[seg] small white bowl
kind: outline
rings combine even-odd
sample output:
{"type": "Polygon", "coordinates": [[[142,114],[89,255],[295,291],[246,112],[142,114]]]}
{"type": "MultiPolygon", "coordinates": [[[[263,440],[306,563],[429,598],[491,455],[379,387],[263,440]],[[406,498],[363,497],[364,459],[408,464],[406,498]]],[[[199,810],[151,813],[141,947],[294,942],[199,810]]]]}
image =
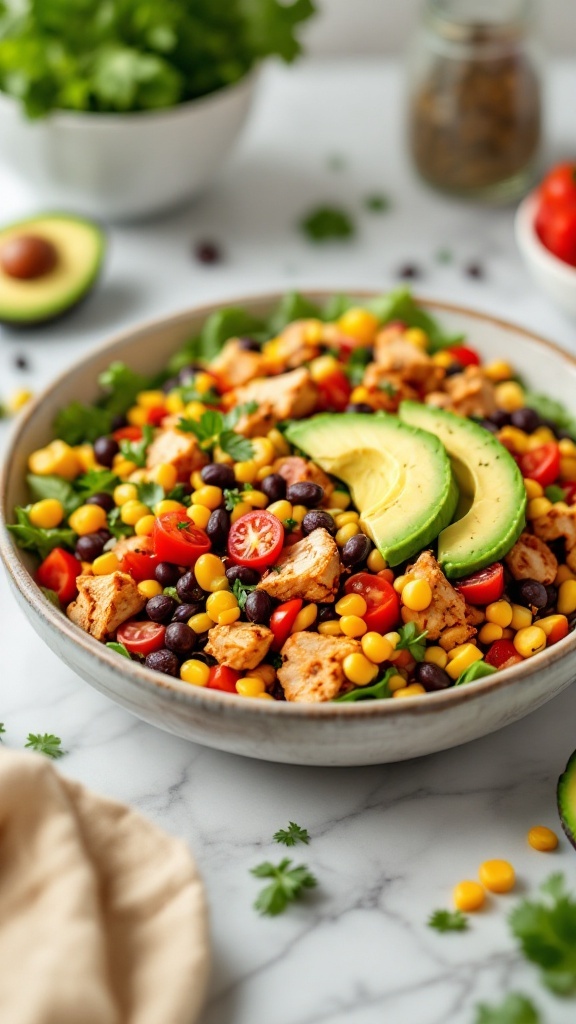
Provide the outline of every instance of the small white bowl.
{"type": "Polygon", "coordinates": [[[538,199],[536,192],[531,192],[519,205],[515,219],[515,233],[518,246],[525,263],[536,282],[555,304],[571,317],[576,317],[576,269],[558,258],[545,247],[536,232],[535,223],[538,199]]]}
{"type": "Polygon", "coordinates": [[[0,92],[0,132],[2,161],[24,181],[36,190],[39,202],[48,207],[63,208],[105,220],[127,220],[154,214],[188,200],[207,186],[230,152],[246,120],[254,95],[257,73],[252,72],[237,83],[197,99],[163,110],[126,113],[89,113],[70,111],[57,111],[40,120],[28,121],[16,100],[0,92]]]}

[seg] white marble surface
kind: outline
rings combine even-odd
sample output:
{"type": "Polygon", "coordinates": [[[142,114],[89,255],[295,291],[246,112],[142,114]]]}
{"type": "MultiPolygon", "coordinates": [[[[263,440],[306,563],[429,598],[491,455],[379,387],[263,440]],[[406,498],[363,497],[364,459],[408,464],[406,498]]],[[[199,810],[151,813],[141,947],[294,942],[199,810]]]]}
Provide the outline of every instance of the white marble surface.
{"type": "MultiPolygon", "coordinates": [[[[210,996],[201,1024],[471,1024],[477,1000],[499,1001],[512,988],[530,993],[541,1009],[544,1024],[570,1024],[575,1006],[543,992],[535,970],[518,959],[505,917],[516,896],[493,897],[465,935],[438,935],[424,925],[430,910],[449,905],[452,884],[475,873],[486,857],[509,857],[519,872],[518,894],[530,891],[551,871],[561,869],[576,883],[576,854],[563,839],[558,853],[547,857],[526,847],[525,831],[538,822],[558,829],[554,784],[576,742],[576,689],[572,688],[530,718],[476,743],[422,760],[395,766],[338,770],[294,768],[249,761],[188,744],[137,721],[90,689],[45,648],[10,599],[4,579],[0,579],[2,674],[1,720],[6,723],[6,746],[20,747],[28,731],[56,731],[68,752],[60,769],[98,791],[127,801],[191,844],[205,878],[211,907],[214,959],[210,996]],[[312,840],[293,855],[309,864],[321,883],[311,897],[276,920],[260,919],[250,906],[259,886],[248,870],[260,861],[283,856],[270,836],[291,819],[309,828],[312,840]]],[[[511,210],[483,210],[437,197],[417,182],[402,151],[400,77],[395,67],[365,60],[274,70],[264,80],[260,102],[242,146],[211,194],[192,208],[143,225],[110,229],[111,254],[101,289],[70,318],[39,333],[0,334],[0,394],[29,382],[35,390],[97,342],[127,324],[210,298],[305,285],[389,287],[400,264],[414,261],[423,268],[420,293],[504,315],[572,347],[576,329],[532,288],[514,248],[511,210]],[[306,209],[330,198],[356,212],[360,230],[354,243],[315,248],[303,240],[293,225],[306,209]],[[190,256],[192,241],[209,237],[222,241],[228,257],[221,266],[201,267],[190,256]],[[394,206],[385,216],[361,212],[361,197],[380,189],[390,195],[394,206]],[[485,280],[466,278],[461,267],[471,259],[485,266],[485,280]],[[450,248],[454,262],[441,265],[433,257],[440,248],[450,248]],[[29,374],[13,369],[17,353],[31,360],[29,374]],[[342,155],[347,165],[338,172],[327,167],[331,155],[342,155]]],[[[574,124],[564,97],[576,88],[576,76],[567,66],[555,68],[549,97],[550,159],[574,145],[574,124]]],[[[38,205],[15,181],[0,175],[0,222],[34,210],[38,205]]]]}

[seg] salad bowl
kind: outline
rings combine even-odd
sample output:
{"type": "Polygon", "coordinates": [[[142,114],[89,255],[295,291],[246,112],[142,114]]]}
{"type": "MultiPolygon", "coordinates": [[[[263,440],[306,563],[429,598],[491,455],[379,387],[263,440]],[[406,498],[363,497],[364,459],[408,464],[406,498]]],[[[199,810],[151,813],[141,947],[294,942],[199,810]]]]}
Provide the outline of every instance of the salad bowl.
{"type": "MultiPolygon", "coordinates": [[[[73,400],[94,401],[94,380],[116,359],[137,367],[143,374],[155,374],[220,305],[207,305],[131,328],[95,350],[56,381],[22,415],[10,440],[0,484],[0,549],[14,597],[38,633],[67,665],[103,694],[142,719],[173,734],[217,749],[265,760],[304,765],[341,766],[395,762],[446,749],[486,735],[529,714],[566,688],[576,678],[576,636],[573,632],[534,658],[463,686],[402,700],[368,700],[351,703],[306,703],[255,700],[188,684],[123,658],[82,631],[49,602],[33,580],[34,558],[17,548],[6,525],[14,520],[13,507],[26,504],[26,469],[28,456],[50,438],[57,411],[73,400]]],[[[517,326],[468,309],[420,300],[449,333],[464,334],[486,360],[507,359],[514,365],[520,361],[527,384],[574,409],[576,389],[576,360],[555,345],[517,326]]],[[[245,298],[237,303],[256,316],[265,316],[278,304],[278,294],[245,298]]],[[[312,301],[326,301],[326,293],[312,292],[305,296],[312,301]]],[[[353,293],[359,302],[371,297],[369,293],[353,293]]]]}

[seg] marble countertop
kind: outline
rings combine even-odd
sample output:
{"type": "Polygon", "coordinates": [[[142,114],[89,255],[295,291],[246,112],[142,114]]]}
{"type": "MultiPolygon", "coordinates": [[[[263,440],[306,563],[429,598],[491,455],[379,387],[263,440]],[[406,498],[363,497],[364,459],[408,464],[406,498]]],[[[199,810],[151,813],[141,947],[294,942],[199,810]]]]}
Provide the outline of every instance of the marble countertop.
{"type": "MultiPolygon", "coordinates": [[[[576,742],[576,688],[570,689],[529,718],[480,741],[410,763],[357,769],[314,769],[259,763],[190,744],[143,724],[89,688],[42,644],[12,600],[1,576],[2,697],[0,718],[6,725],[5,745],[20,748],[28,731],[57,732],[67,752],[60,770],[98,791],[128,802],[191,845],[206,882],[212,918],[213,970],[204,1024],[473,1024],[477,1001],[498,1002],[511,989],[529,993],[541,1010],[543,1024],[568,1024],[575,1019],[574,1003],[555,999],[540,986],[536,971],[519,958],[505,920],[510,906],[556,869],[575,882],[576,855],[564,839],[555,855],[538,854],[526,845],[526,831],[536,823],[560,830],[555,809],[555,782],[576,742]],[[284,851],[270,837],[291,819],[310,829],[311,845],[286,852],[309,865],[319,879],[319,889],[278,919],[260,918],[251,907],[259,886],[249,869],[263,859],[280,859],[284,851]],[[516,894],[491,898],[465,935],[440,935],[425,926],[432,909],[449,906],[452,886],[462,878],[475,877],[479,863],[490,856],[510,858],[520,876],[516,894]]],[[[420,184],[408,165],[403,145],[401,76],[396,65],[368,59],[310,64],[266,71],[255,112],[241,146],[209,195],[183,211],[150,222],[110,228],[110,256],[101,288],[69,318],[37,333],[0,333],[0,393],[5,396],[16,386],[37,390],[96,343],[129,324],[210,299],[305,286],[390,288],[407,263],[421,272],[414,286],[420,293],[507,317],[575,349],[575,328],[531,285],[514,246],[511,209],[483,209],[440,197],[420,184]],[[326,200],[349,207],[359,229],[353,242],[317,247],[306,241],[295,226],[304,213],[326,200]],[[202,266],[193,259],[193,244],[206,239],[218,241],[226,256],[220,265],[202,266]],[[391,199],[389,212],[378,214],[365,210],[365,197],[382,191],[391,199]],[[483,269],[481,278],[465,273],[471,262],[483,269]],[[30,361],[27,372],[15,367],[19,355],[30,361]],[[442,249],[451,255],[448,263],[437,258],[442,249]]],[[[576,88],[576,71],[558,63],[550,73],[547,162],[574,148],[570,106],[561,101],[576,88]]],[[[0,171],[0,222],[33,212],[39,204],[17,181],[0,171]]]]}

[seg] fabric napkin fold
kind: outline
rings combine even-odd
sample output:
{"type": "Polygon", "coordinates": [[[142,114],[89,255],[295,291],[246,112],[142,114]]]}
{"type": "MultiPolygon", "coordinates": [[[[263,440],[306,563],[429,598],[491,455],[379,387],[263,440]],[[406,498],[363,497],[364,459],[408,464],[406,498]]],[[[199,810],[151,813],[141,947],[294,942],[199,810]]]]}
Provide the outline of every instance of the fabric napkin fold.
{"type": "Polygon", "coordinates": [[[209,966],[209,936],[203,886],[187,847],[129,808],[99,796],[60,775],[48,761],[36,755],[0,750],[0,1020],[5,1024],[193,1024],[203,1004],[209,966]]]}

